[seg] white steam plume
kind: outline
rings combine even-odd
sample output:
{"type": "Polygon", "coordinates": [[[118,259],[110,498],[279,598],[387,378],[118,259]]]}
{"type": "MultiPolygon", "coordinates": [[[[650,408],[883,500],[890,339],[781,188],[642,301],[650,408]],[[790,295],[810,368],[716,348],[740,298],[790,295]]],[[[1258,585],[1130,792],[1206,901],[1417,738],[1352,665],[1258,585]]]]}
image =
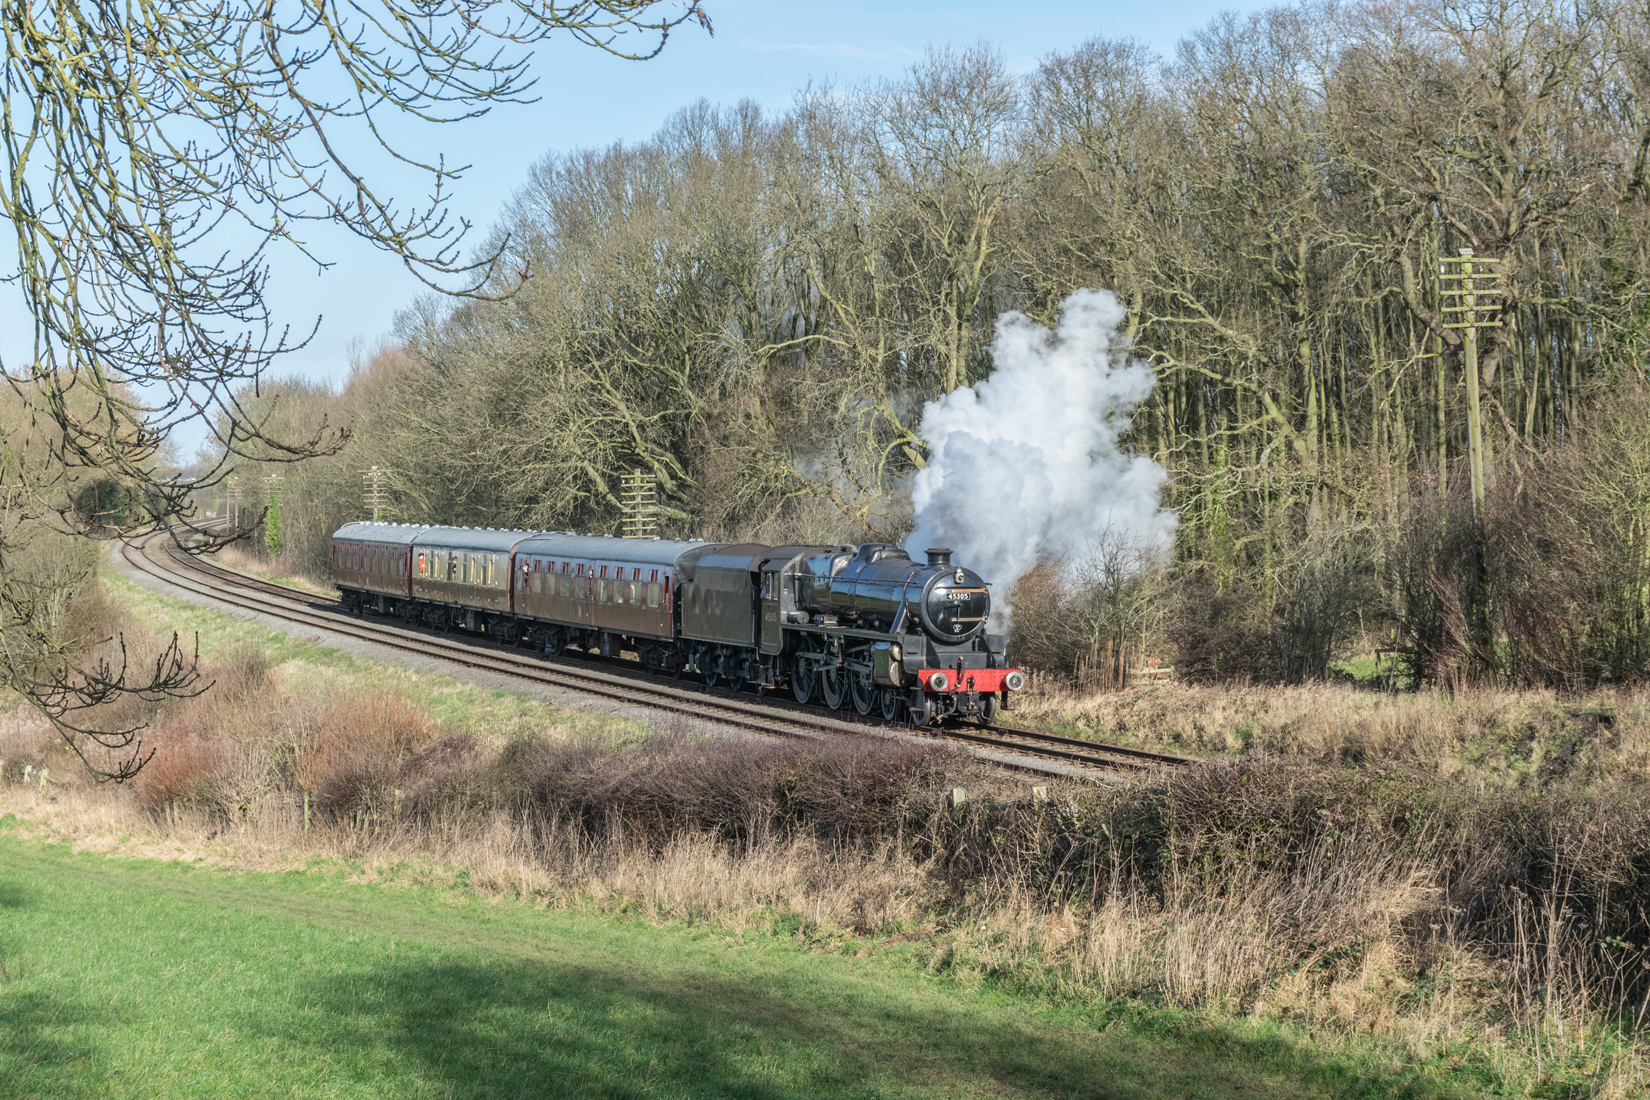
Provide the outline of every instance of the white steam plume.
{"type": "Polygon", "coordinates": [[[1151,393],[1155,380],[1148,364],[1125,360],[1126,348],[1116,332],[1126,313],[1110,291],[1078,290],[1064,301],[1062,317],[1054,333],[1017,311],[1000,316],[993,346],[995,368],[990,378],[926,404],[919,433],[929,447],[929,461],[912,482],[916,527],[905,545],[918,562],[929,546],[949,546],[956,551],[953,561],[976,570],[995,590],[994,608],[1005,613],[1009,589],[1045,555],[1081,554],[1106,533],[1126,535],[1142,550],[1159,551],[1172,547],[1177,517],[1159,506],[1167,471],[1147,457],[1119,452],[1115,439],[1127,426],[1134,407],[1151,393]]]}

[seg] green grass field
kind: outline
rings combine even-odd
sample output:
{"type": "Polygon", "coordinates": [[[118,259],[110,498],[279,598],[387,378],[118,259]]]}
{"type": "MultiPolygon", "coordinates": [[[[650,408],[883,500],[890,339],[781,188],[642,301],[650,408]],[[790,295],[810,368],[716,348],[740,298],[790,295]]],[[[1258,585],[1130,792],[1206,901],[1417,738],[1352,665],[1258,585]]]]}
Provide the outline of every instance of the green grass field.
{"type": "Polygon", "coordinates": [[[1448,1096],[1462,1094],[1428,1073],[1317,1052],[1266,1025],[1201,1023],[1173,1013],[1086,1010],[974,987],[922,971],[897,950],[857,957],[809,950],[783,935],[745,938],[606,916],[540,910],[457,892],[350,884],[336,871],[263,875],[79,853],[38,839],[8,814],[0,820],[0,1097],[25,1097],[881,1097],[1065,1096],[1164,1097],[1448,1096]]]}

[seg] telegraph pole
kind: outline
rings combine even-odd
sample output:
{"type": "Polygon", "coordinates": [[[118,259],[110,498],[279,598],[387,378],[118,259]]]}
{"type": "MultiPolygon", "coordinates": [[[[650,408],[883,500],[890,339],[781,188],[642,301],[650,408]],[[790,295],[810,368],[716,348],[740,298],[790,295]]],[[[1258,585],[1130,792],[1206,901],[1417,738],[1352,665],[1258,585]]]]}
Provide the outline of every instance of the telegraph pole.
{"type": "Polygon", "coordinates": [[[1500,326],[1501,275],[1498,269],[1500,260],[1474,257],[1472,248],[1462,248],[1457,258],[1441,258],[1440,273],[1445,328],[1465,330],[1465,374],[1468,402],[1468,433],[1473,525],[1473,574],[1471,590],[1474,638],[1483,658],[1488,661],[1491,640],[1486,602],[1487,576],[1482,521],[1485,502],[1485,471],[1478,357],[1478,330],[1500,326]]]}
{"type": "Polygon", "coordinates": [[[1503,322],[1490,316],[1499,313],[1501,294],[1499,259],[1475,258],[1471,248],[1461,248],[1457,258],[1440,258],[1441,295],[1446,322],[1444,327],[1465,330],[1465,374],[1468,402],[1468,434],[1473,518],[1476,524],[1480,517],[1485,503],[1485,475],[1478,353],[1478,331],[1482,328],[1500,327],[1503,322]]]}

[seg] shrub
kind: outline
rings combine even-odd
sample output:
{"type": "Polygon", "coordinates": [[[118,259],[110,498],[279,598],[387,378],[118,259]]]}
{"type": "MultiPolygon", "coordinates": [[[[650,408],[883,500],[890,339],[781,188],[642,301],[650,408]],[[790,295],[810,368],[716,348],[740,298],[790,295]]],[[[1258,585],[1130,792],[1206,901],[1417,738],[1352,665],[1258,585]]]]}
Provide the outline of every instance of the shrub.
{"type": "Polygon", "coordinates": [[[1620,384],[1613,400],[1590,413],[1565,443],[1549,451],[1525,477],[1517,470],[1505,471],[1486,518],[1487,600],[1506,643],[1500,669],[1520,680],[1572,687],[1607,682],[1635,682],[1650,677],[1650,427],[1650,382],[1620,384]]]}
{"type": "Polygon", "coordinates": [[[1018,581],[1006,597],[1010,608],[1011,658],[1016,664],[1103,689],[1122,688],[1128,681],[1129,671],[1160,641],[1167,573],[1159,549],[1136,540],[1128,531],[1107,528],[1063,558],[1046,557],[1018,581]]]}
{"type": "Polygon", "coordinates": [[[744,841],[776,829],[802,829],[833,843],[854,843],[894,834],[922,796],[937,787],[951,748],[871,738],[844,738],[817,742],[737,741],[665,733],[619,753],[588,739],[565,743],[521,742],[507,750],[498,767],[520,784],[525,800],[545,817],[574,821],[589,835],[599,835],[616,826],[635,839],[659,848],[685,833],[706,832],[728,841],[744,841]]]}
{"type": "Polygon", "coordinates": [[[1195,683],[1228,680],[1263,680],[1275,678],[1276,667],[1271,622],[1260,606],[1260,596],[1240,580],[1222,589],[1204,569],[1190,567],[1179,570],[1174,585],[1174,606],[1166,627],[1167,638],[1175,653],[1175,666],[1178,677],[1195,683]]]}
{"type": "Polygon", "coordinates": [[[139,773],[136,788],[140,804],[151,810],[176,801],[215,809],[224,795],[223,784],[227,770],[224,750],[218,743],[192,731],[181,731],[166,736],[161,740],[152,757],[139,773]]]}
{"type": "Polygon", "coordinates": [[[353,690],[318,693],[305,714],[297,715],[298,733],[293,749],[293,776],[300,788],[312,795],[315,808],[325,815],[341,819],[359,811],[392,806],[404,766],[414,752],[436,740],[438,732],[429,720],[396,692],[353,690]]]}

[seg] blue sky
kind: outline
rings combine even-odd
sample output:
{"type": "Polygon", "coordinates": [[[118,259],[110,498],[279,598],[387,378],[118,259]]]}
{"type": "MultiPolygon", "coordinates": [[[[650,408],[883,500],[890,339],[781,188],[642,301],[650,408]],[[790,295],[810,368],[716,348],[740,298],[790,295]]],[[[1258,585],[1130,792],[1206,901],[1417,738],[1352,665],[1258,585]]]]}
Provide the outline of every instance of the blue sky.
{"type": "MultiPolygon", "coordinates": [[[[532,164],[548,153],[646,138],[674,111],[702,96],[724,104],[747,98],[781,111],[810,78],[848,84],[897,75],[930,45],[969,45],[983,40],[1000,48],[1013,71],[1029,71],[1041,57],[1099,34],[1137,38],[1168,57],[1179,39],[1225,10],[1257,10],[1271,5],[1252,1],[1129,2],[936,3],[925,0],[704,0],[715,26],[714,38],[695,27],[680,27],[661,56],[646,62],[627,62],[567,41],[538,46],[534,59],[539,103],[503,107],[485,118],[409,131],[411,152],[472,166],[458,186],[452,211],[476,224],[471,236],[478,241],[532,164]]],[[[421,286],[399,264],[344,232],[322,228],[310,232],[310,246],[334,265],[322,273],[300,256],[277,257],[268,296],[282,322],[304,332],[320,318],[319,332],[307,348],[287,358],[276,372],[337,380],[346,373],[351,341],[373,342],[390,331],[395,313],[418,295],[421,286]]],[[[11,364],[27,331],[27,320],[15,303],[0,301],[0,353],[11,364]]],[[[377,177],[382,189],[415,200],[428,192],[427,178],[404,171],[377,177]]],[[[176,440],[185,455],[193,453],[201,432],[176,440]]]]}

